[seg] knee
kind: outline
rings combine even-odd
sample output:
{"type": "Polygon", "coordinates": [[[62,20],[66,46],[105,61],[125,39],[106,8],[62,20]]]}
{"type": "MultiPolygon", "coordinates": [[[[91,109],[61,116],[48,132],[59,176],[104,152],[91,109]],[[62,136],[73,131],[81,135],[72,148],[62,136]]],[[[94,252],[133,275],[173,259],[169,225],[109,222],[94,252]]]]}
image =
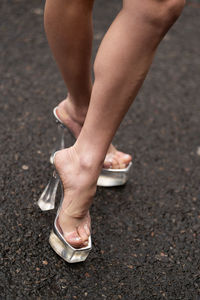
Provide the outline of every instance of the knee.
{"type": "Polygon", "coordinates": [[[166,31],[177,19],[180,15],[183,9],[185,4],[185,0],[144,0],[140,1],[136,0],[124,0],[124,8],[131,19],[133,15],[137,14],[137,17],[141,18],[143,22],[147,22],[160,32],[166,31]]]}
{"type": "Polygon", "coordinates": [[[161,29],[161,31],[164,31],[170,27],[177,19],[180,16],[183,9],[185,5],[185,0],[153,0],[153,4],[156,8],[150,12],[149,17],[150,22],[155,25],[161,29]]]}
{"type": "Polygon", "coordinates": [[[178,17],[180,16],[183,9],[185,5],[185,0],[158,0],[156,1],[163,2],[163,15],[164,13],[163,19],[167,22],[171,23],[175,22],[178,17]]]}

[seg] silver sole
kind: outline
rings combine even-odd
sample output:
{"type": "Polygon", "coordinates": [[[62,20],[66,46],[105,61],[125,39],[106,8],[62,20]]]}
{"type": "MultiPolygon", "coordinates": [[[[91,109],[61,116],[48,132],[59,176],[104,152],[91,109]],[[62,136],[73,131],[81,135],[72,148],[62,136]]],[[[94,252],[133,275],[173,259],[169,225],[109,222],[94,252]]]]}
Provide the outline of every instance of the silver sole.
{"type": "Polygon", "coordinates": [[[125,185],[128,180],[130,171],[132,164],[132,162],[130,162],[126,169],[105,169],[103,168],[97,182],[97,186],[106,187],[111,187],[125,185]]]}
{"type": "Polygon", "coordinates": [[[67,262],[70,263],[76,263],[85,261],[89,254],[92,248],[92,243],[91,236],[90,234],[88,246],[84,247],[78,249],[73,247],[65,240],[63,236],[58,229],[56,225],[58,214],[57,214],[56,218],[55,218],[53,230],[51,232],[49,238],[49,242],[54,251],[62,258],[67,262]]]}
{"type": "Polygon", "coordinates": [[[86,249],[82,248],[81,249],[77,249],[70,247],[70,245],[65,243],[61,241],[57,235],[55,234],[53,230],[52,230],[49,237],[49,242],[54,251],[62,258],[67,262],[70,263],[76,263],[85,261],[88,256],[90,251],[91,251],[91,248],[86,249]]]}

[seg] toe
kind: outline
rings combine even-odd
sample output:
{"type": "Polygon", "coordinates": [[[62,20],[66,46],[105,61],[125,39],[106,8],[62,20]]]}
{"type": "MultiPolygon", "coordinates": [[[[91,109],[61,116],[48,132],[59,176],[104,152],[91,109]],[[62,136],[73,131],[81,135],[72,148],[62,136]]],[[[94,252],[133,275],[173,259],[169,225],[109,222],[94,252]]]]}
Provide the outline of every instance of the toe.
{"type": "Polygon", "coordinates": [[[116,157],[117,157],[120,168],[126,168],[131,161],[132,159],[131,155],[118,151],[117,150],[116,157]]]}
{"type": "Polygon", "coordinates": [[[103,167],[107,169],[111,168],[112,166],[112,162],[110,160],[106,159],[104,161],[103,167]]]}
{"type": "Polygon", "coordinates": [[[84,225],[79,225],[78,229],[77,230],[79,234],[79,236],[80,236],[82,240],[84,245],[86,245],[88,243],[88,239],[90,234],[88,225],[86,224],[84,225]]]}
{"type": "Polygon", "coordinates": [[[128,154],[121,152],[122,151],[117,151],[116,155],[123,160],[124,163],[128,163],[132,160],[132,156],[128,154]]]}
{"type": "Polygon", "coordinates": [[[105,158],[103,166],[105,168],[112,168],[113,156],[111,153],[108,153],[105,158]]]}
{"type": "Polygon", "coordinates": [[[76,248],[78,248],[82,247],[83,243],[83,241],[81,237],[78,232],[79,231],[75,231],[68,233],[64,234],[64,237],[67,242],[72,246],[76,248]]]}
{"type": "Polygon", "coordinates": [[[118,159],[115,157],[113,157],[112,160],[112,169],[119,169],[120,168],[120,164],[118,159]]]}
{"type": "Polygon", "coordinates": [[[121,169],[126,168],[131,161],[132,160],[132,156],[128,154],[116,150],[116,151],[112,153],[108,153],[106,156],[103,167],[109,169],[109,168],[116,169],[121,169]]]}
{"type": "Polygon", "coordinates": [[[118,160],[113,154],[109,153],[108,155],[107,153],[104,163],[104,168],[107,168],[118,169],[120,165],[119,164],[118,160]]]}

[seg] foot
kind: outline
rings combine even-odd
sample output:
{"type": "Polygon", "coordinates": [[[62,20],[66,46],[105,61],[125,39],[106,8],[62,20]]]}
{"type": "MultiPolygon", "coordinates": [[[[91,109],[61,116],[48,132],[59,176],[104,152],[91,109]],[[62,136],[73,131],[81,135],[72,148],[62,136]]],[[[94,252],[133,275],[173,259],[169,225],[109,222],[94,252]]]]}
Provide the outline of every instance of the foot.
{"type": "MultiPolygon", "coordinates": [[[[80,132],[84,122],[87,111],[86,109],[78,108],[75,109],[73,103],[68,95],[67,99],[64,100],[59,104],[56,112],[61,121],[68,127],[75,137],[76,138],[77,138],[80,132]]],[[[132,159],[131,155],[121,152],[116,149],[113,144],[111,144],[106,155],[103,166],[105,168],[119,169],[126,168],[131,161],[132,159]]]]}
{"type": "Polygon", "coordinates": [[[66,149],[58,151],[55,156],[54,160],[54,164],[61,179],[63,185],[64,193],[64,197],[61,209],[59,213],[58,221],[57,225],[67,242],[74,247],[77,248],[83,247],[88,245],[88,239],[90,235],[91,226],[91,222],[90,218],[89,209],[91,205],[93,197],[96,191],[96,183],[98,176],[98,172],[101,166],[97,167],[91,167],[84,158],[84,164],[79,157],[81,156],[77,154],[75,147],[71,147],[66,149]]]}

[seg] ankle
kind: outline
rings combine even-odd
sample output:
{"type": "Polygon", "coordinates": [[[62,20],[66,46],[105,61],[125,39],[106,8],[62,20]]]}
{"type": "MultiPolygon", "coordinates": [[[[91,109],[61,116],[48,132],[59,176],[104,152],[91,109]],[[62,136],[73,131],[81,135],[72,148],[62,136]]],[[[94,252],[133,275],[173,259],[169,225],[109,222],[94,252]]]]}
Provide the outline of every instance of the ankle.
{"type": "Polygon", "coordinates": [[[79,162],[80,168],[88,172],[94,176],[98,178],[98,175],[102,167],[104,159],[104,157],[100,157],[96,151],[92,151],[92,149],[87,150],[89,151],[84,151],[84,147],[79,147],[76,142],[73,147],[79,160],[79,162]]]}
{"type": "Polygon", "coordinates": [[[98,178],[102,166],[103,165],[98,163],[94,156],[89,153],[85,153],[76,149],[76,145],[73,146],[59,151],[58,150],[59,153],[55,157],[54,163],[57,170],[59,174],[67,173],[70,174],[71,179],[70,180],[71,184],[73,181],[73,186],[76,186],[77,183],[79,187],[87,185],[87,186],[96,187],[96,182],[98,178]]]}
{"type": "Polygon", "coordinates": [[[64,106],[65,112],[70,115],[71,118],[82,126],[85,120],[86,115],[88,110],[89,100],[89,98],[85,97],[78,98],[74,99],[69,93],[66,99],[65,98],[64,106]]]}

